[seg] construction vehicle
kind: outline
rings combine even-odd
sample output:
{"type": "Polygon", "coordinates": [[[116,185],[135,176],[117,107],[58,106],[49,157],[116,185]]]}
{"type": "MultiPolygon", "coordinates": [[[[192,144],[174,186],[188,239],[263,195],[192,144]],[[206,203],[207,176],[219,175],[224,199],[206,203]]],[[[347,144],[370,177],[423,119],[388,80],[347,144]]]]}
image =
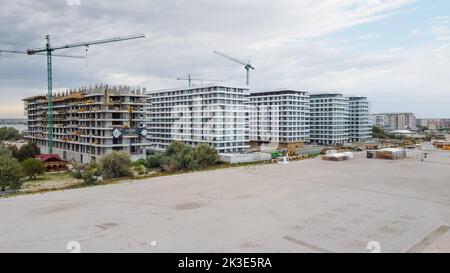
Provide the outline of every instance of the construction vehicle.
{"type": "Polygon", "coordinates": [[[272,155],[272,159],[276,159],[282,156],[283,156],[283,154],[279,152],[272,152],[271,157],[272,155]]]}
{"type": "Polygon", "coordinates": [[[303,160],[304,158],[304,156],[298,155],[295,149],[291,147],[289,149],[288,147],[287,153],[288,154],[286,154],[289,161],[294,161],[303,160]]]}

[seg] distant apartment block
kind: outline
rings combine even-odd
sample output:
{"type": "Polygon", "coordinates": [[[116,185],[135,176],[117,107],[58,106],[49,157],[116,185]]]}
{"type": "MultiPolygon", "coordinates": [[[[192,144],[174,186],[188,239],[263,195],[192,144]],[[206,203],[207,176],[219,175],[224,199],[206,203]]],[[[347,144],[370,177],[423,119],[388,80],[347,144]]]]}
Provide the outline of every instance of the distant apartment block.
{"type": "Polygon", "coordinates": [[[416,122],[416,116],[412,113],[381,113],[372,115],[373,124],[384,129],[388,131],[407,130],[411,130],[413,131],[417,129],[416,122]]]}
{"type": "Polygon", "coordinates": [[[443,129],[450,128],[450,119],[417,119],[416,121],[417,127],[419,127],[423,129],[434,130],[439,130],[443,129]]]}
{"type": "MultiPolygon", "coordinates": [[[[63,159],[86,163],[112,151],[123,151],[131,155],[133,159],[144,158],[146,147],[146,124],[148,97],[145,89],[117,86],[98,85],[71,90],[55,94],[53,99],[54,111],[54,125],[53,134],[54,152],[60,155],[63,159]]],[[[44,153],[48,147],[48,97],[44,95],[24,99],[26,114],[28,118],[28,129],[26,138],[40,146],[44,153]]]]}
{"type": "Polygon", "coordinates": [[[287,147],[288,145],[297,144],[302,145],[310,140],[310,117],[309,96],[308,92],[291,90],[272,90],[274,91],[255,92],[250,94],[250,142],[256,146],[263,144],[273,144],[279,147],[287,147]]]}
{"type": "Polygon", "coordinates": [[[350,142],[363,142],[367,141],[372,138],[372,124],[370,118],[370,103],[366,97],[349,97],[349,104],[350,118],[349,122],[350,136],[350,142]]]}
{"type": "Polygon", "coordinates": [[[216,149],[221,153],[239,153],[244,152],[249,148],[248,141],[248,98],[249,92],[248,88],[217,85],[200,86],[163,90],[150,92],[151,101],[148,126],[150,133],[149,138],[153,149],[161,150],[166,148],[175,140],[182,141],[190,145],[207,144],[216,149]]]}
{"type": "Polygon", "coordinates": [[[350,139],[350,108],[349,99],[341,94],[333,93],[328,93],[324,94],[310,94],[311,124],[310,122],[311,131],[310,142],[314,144],[329,145],[346,144],[350,139]]]}

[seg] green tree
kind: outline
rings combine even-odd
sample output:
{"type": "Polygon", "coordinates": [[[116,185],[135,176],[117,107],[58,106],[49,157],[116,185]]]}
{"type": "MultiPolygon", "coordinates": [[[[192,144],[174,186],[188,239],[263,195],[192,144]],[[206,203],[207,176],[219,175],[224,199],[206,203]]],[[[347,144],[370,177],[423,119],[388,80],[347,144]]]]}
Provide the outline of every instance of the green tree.
{"type": "Polygon", "coordinates": [[[19,150],[17,154],[17,158],[19,161],[23,161],[29,158],[34,158],[38,155],[40,154],[40,149],[38,145],[34,143],[30,143],[23,145],[19,150]]]}
{"type": "Polygon", "coordinates": [[[200,168],[203,168],[217,164],[220,160],[220,158],[219,154],[216,149],[213,148],[205,144],[201,144],[196,147],[194,153],[194,158],[200,168]]]}
{"type": "Polygon", "coordinates": [[[10,145],[6,147],[11,151],[11,155],[15,158],[17,158],[19,153],[19,148],[18,150],[17,146],[13,145],[10,145]]]}
{"type": "Polygon", "coordinates": [[[12,156],[12,154],[11,149],[10,149],[4,145],[2,144],[0,144],[0,155],[3,155],[12,156]]]}
{"type": "Polygon", "coordinates": [[[37,178],[38,175],[42,175],[45,174],[45,167],[43,162],[37,159],[33,158],[28,158],[22,162],[22,166],[24,174],[30,179],[28,180],[33,180],[37,178]]]}
{"type": "Polygon", "coordinates": [[[18,161],[14,158],[6,154],[2,154],[4,155],[0,155],[0,188],[3,192],[7,189],[14,190],[20,190],[22,183],[23,172],[22,167],[18,161]]]}
{"type": "Polygon", "coordinates": [[[15,141],[21,138],[21,135],[19,131],[14,128],[10,127],[2,127],[4,128],[0,128],[0,141],[15,141]]]}
{"type": "Polygon", "coordinates": [[[373,126],[372,133],[373,131],[373,136],[374,138],[385,139],[387,138],[387,136],[384,129],[380,127],[376,126],[373,126]]]}
{"type": "Polygon", "coordinates": [[[105,179],[110,179],[123,177],[132,176],[132,172],[131,169],[132,163],[129,155],[123,152],[114,151],[104,156],[99,159],[99,163],[100,171],[102,175],[105,179]]]}

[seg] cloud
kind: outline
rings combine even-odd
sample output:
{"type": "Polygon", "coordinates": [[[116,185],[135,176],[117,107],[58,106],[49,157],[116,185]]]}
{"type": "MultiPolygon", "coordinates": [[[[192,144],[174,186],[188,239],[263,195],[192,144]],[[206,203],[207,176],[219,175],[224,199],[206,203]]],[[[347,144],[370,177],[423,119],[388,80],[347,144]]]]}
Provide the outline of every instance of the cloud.
{"type": "Polygon", "coordinates": [[[428,36],[433,37],[437,41],[450,41],[450,16],[437,16],[430,19],[426,26],[425,26],[421,28],[412,29],[411,34],[418,36],[424,37],[428,36]]]}
{"type": "MultiPolygon", "coordinates": [[[[97,83],[126,84],[145,86],[149,89],[161,89],[181,85],[175,78],[187,76],[190,72],[194,77],[229,80],[241,84],[245,82],[245,71],[239,65],[213,54],[213,50],[220,50],[241,59],[250,60],[256,67],[251,79],[253,88],[258,89],[286,86],[317,91],[332,89],[359,94],[373,95],[378,100],[377,94],[394,90],[400,99],[404,93],[420,94],[420,89],[426,86],[433,86],[433,92],[444,92],[442,87],[436,80],[441,74],[434,69],[448,70],[448,63],[444,62],[436,66],[434,62],[445,60],[449,49],[429,52],[440,47],[409,48],[399,52],[355,49],[358,42],[371,43],[382,39],[382,34],[372,32],[349,40],[329,39],[327,35],[339,32],[358,25],[376,22],[397,14],[414,1],[410,0],[344,0],[340,1],[290,0],[269,1],[251,0],[210,1],[206,0],[179,0],[83,1],[81,6],[67,6],[65,0],[34,1],[28,0],[7,1],[1,0],[2,8],[0,12],[0,48],[13,49],[23,49],[43,46],[45,34],[52,34],[52,43],[60,44],[139,33],[149,34],[148,39],[89,47],[87,61],[54,58],[54,89],[70,88],[97,83]],[[418,73],[414,86],[407,86],[409,73],[418,73]],[[427,64],[432,68],[422,66],[419,71],[410,66],[427,64]],[[406,53],[417,55],[410,60],[406,53]],[[436,56],[444,57],[438,60],[436,56]]],[[[46,89],[46,76],[45,57],[3,56],[0,61],[0,95],[12,94],[1,103],[0,115],[22,115],[21,99],[26,96],[43,93],[46,89]],[[17,111],[3,110],[5,105],[15,105],[17,111]]],[[[84,48],[65,51],[71,54],[84,54],[84,48]]],[[[436,35],[444,36],[445,29],[435,29],[436,35]]],[[[448,81],[442,78],[442,85],[448,81]]]]}

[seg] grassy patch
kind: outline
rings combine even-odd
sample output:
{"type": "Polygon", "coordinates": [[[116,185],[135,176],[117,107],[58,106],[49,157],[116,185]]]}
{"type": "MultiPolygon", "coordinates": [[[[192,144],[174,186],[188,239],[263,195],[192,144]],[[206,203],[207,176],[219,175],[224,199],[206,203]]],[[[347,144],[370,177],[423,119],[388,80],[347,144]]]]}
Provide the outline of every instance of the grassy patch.
{"type": "Polygon", "coordinates": [[[45,176],[41,177],[38,179],[37,180],[41,179],[41,181],[56,181],[60,180],[71,179],[72,177],[71,173],[69,172],[62,172],[58,173],[47,173],[45,176]]]}
{"type": "Polygon", "coordinates": [[[215,165],[209,166],[205,168],[194,170],[182,170],[171,172],[163,172],[158,169],[148,170],[152,173],[148,175],[146,175],[138,176],[134,178],[128,178],[131,180],[142,180],[159,177],[179,175],[184,174],[201,172],[218,170],[231,168],[244,167],[252,166],[265,165],[274,164],[270,161],[261,161],[259,162],[241,163],[235,164],[223,163],[219,163],[215,165]]]}
{"type": "MultiPolygon", "coordinates": [[[[173,172],[163,172],[158,169],[149,169],[150,174],[133,177],[126,177],[101,181],[92,185],[87,185],[80,180],[78,184],[60,188],[46,188],[31,192],[21,192],[5,196],[0,196],[0,198],[5,198],[30,194],[40,194],[48,192],[61,191],[84,188],[117,184],[126,181],[139,181],[153,178],[186,174],[191,173],[211,171],[232,168],[268,165],[275,164],[270,161],[261,161],[259,162],[241,163],[237,164],[221,163],[201,169],[189,171],[184,170],[173,172]]],[[[49,182],[53,182],[57,183],[69,180],[74,180],[70,172],[62,172],[60,173],[50,173],[31,181],[26,181],[23,188],[25,189],[34,187],[49,182]]]]}
{"type": "Polygon", "coordinates": [[[72,176],[70,172],[61,172],[59,173],[46,173],[45,175],[37,177],[35,180],[26,180],[25,179],[24,184],[41,184],[44,182],[50,182],[54,181],[56,182],[65,180],[72,179],[72,176]]]}

